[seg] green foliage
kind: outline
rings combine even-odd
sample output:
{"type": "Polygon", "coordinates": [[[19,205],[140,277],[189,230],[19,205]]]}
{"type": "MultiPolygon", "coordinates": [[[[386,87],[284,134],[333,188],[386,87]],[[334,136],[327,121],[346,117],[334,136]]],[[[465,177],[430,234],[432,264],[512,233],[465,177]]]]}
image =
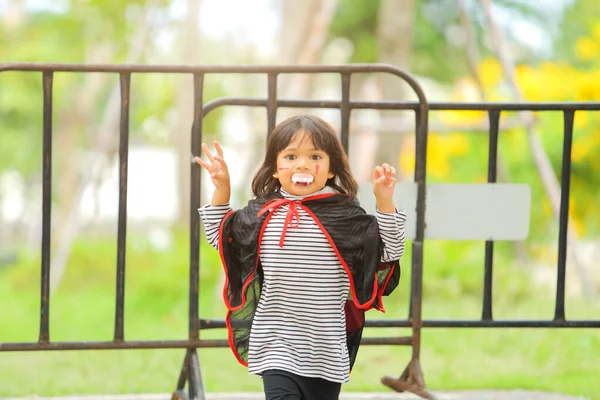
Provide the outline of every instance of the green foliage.
{"type": "Polygon", "coordinates": [[[596,0],[574,0],[567,3],[564,16],[558,27],[556,37],[553,44],[553,48],[556,58],[567,61],[576,68],[586,67],[585,61],[577,58],[573,51],[573,44],[581,37],[589,34],[598,24],[598,16],[600,12],[600,6],[596,0]]]}
{"type": "MultiPolygon", "coordinates": [[[[132,35],[139,25],[149,23],[141,20],[143,0],[124,1],[72,0],[66,12],[29,12],[21,24],[11,27],[4,27],[6,34],[0,35],[0,59],[4,62],[84,63],[90,62],[123,63],[132,45],[132,35]]],[[[34,180],[41,170],[42,128],[42,74],[29,72],[1,72],[0,77],[0,141],[0,172],[10,169],[20,171],[24,180],[34,180]]],[[[60,130],[76,137],[77,146],[83,150],[91,147],[97,135],[97,127],[103,122],[110,93],[119,83],[118,74],[56,73],[53,84],[53,126],[55,135],[60,130]],[[90,79],[101,83],[97,94],[88,92],[90,79]],[[80,103],[91,104],[90,110],[80,108],[80,103]]],[[[170,132],[168,117],[177,103],[179,84],[177,75],[133,74],[131,84],[130,138],[161,146],[172,145],[171,136],[180,133],[170,132]]],[[[204,87],[204,101],[225,96],[223,81],[227,76],[220,76],[216,79],[206,79],[204,87]]],[[[204,121],[204,133],[218,133],[223,108],[212,112],[204,121]]],[[[168,18],[163,18],[149,30],[151,38],[154,30],[178,22],[168,18]]],[[[150,39],[141,54],[155,54],[159,44],[150,39]]],[[[61,162],[54,165],[56,175],[62,175],[61,162]]],[[[189,85],[189,100],[193,101],[193,87],[189,85]]],[[[160,1],[159,7],[169,7],[168,1],[160,1]]],[[[138,62],[143,63],[146,57],[142,57],[138,62]]],[[[182,134],[189,135],[187,128],[182,134]]]]}
{"type": "Polygon", "coordinates": [[[335,16],[331,24],[329,32],[331,38],[342,37],[350,40],[354,46],[353,52],[349,62],[356,63],[373,63],[378,61],[377,41],[376,38],[378,15],[380,4],[380,0],[367,1],[357,0],[339,0],[335,16]]]}
{"type": "Polygon", "coordinates": [[[466,73],[466,57],[463,43],[456,43],[447,32],[452,29],[459,29],[458,15],[454,1],[435,1],[417,2],[421,5],[417,9],[414,25],[411,61],[410,69],[417,75],[430,77],[442,83],[450,83],[458,76],[466,73]],[[440,60],[443,60],[443,67],[440,69],[440,60]]]}

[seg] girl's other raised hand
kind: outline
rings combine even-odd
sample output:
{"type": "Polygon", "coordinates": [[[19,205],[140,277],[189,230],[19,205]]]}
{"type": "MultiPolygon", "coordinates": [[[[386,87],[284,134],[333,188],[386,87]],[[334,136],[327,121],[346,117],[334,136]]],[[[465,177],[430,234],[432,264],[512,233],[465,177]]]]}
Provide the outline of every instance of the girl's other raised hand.
{"type": "Polygon", "coordinates": [[[209,172],[212,181],[216,188],[230,187],[230,178],[227,165],[223,156],[223,151],[217,140],[214,143],[217,155],[213,155],[210,151],[205,143],[202,144],[202,149],[207,158],[207,161],[203,160],[199,157],[194,158],[195,161],[209,172]]]}
{"type": "Polygon", "coordinates": [[[386,163],[385,163],[380,166],[376,166],[374,170],[373,176],[374,186],[374,193],[375,197],[379,200],[391,200],[393,197],[396,180],[395,175],[396,173],[395,169],[386,163]]]}

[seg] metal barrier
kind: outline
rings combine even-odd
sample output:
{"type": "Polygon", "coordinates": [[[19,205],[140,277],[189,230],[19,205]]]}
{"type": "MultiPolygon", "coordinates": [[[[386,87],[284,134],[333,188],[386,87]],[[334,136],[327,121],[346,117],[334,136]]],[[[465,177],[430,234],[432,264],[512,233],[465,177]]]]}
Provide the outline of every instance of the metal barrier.
{"type": "Polygon", "coordinates": [[[572,145],[574,113],[578,110],[600,110],[600,103],[428,103],[423,90],[414,78],[394,66],[381,64],[364,64],[309,66],[180,66],[46,64],[10,63],[0,65],[0,71],[25,71],[42,73],[43,79],[43,171],[40,328],[38,343],[0,343],[0,351],[15,351],[182,348],[186,353],[173,399],[205,399],[197,348],[228,347],[227,340],[205,340],[200,338],[199,330],[225,327],[225,322],[199,318],[199,289],[200,223],[197,210],[200,206],[200,168],[191,165],[189,309],[189,335],[187,340],[145,341],[125,341],[124,334],[125,249],[127,226],[127,178],[128,158],[130,78],[135,73],[191,74],[194,78],[194,121],[191,131],[191,153],[201,154],[203,118],[212,110],[227,105],[262,107],[267,109],[268,133],[274,129],[278,108],[326,108],[339,109],[341,113],[341,142],[348,153],[350,116],[352,110],[364,109],[413,111],[415,116],[416,146],[414,183],[416,187],[414,231],[412,244],[410,308],[408,320],[367,320],[366,327],[412,327],[412,335],[407,337],[364,338],[362,343],[372,345],[406,345],[412,347],[412,359],[399,378],[384,377],[381,382],[397,391],[409,391],[429,399],[435,399],[434,395],[426,389],[420,365],[421,329],[432,327],[454,328],[463,327],[494,328],[600,328],[600,320],[567,320],[565,314],[565,276],[572,145]],[[559,225],[557,288],[555,314],[553,320],[494,320],[492,310],[492,282],[494,241],[485,241],[485,270],[481,320],[422,320],[422,290],[423,248],[426,237],[426,179],[426,163],[429,110],[476,110],[489,112],[489,139],[488,184],[496,183],[497,146],[501,111],[562,111],[564,115],[564,142],[562,166],[562,188],[559,225]],[[94,72],[119,74],[121,94],[120,118],[118,237],[115,327],[113,340],[96,342],[51,342],[49,334],[51,193],[53,78],[55,72],[94,72]],[[295,73],[320,74],[340,74],[342,100],[290,100],[277,98],[278,75],[295,73]],[[357,73],[382,73],[394,75],[403,80],[412,88],[419,102],[383,101],[379,102],[355,101],[350,99],[351,76],[357,73]],[[216,74],[262,74],[268,77],[268,98],[222,98],[203,103],[203,89],[205,75],[216,74]]]}

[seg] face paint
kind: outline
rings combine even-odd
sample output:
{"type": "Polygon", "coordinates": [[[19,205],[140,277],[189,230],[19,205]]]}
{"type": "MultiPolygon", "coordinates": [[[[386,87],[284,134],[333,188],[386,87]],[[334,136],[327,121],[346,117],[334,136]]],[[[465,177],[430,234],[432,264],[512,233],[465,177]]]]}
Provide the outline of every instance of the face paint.
{"type": "Polygon", "coordinates": [[[319,173],[320,165],[318,164],[317,163],[315,167],[316,173],[317,174],[319,173]]]}
{"type": "Polygon", "coordinates": [[[289,170],[289,168],[287,168],[281,167],[283,168],[278,168],[279,171],[284,170],[289,170]]]}

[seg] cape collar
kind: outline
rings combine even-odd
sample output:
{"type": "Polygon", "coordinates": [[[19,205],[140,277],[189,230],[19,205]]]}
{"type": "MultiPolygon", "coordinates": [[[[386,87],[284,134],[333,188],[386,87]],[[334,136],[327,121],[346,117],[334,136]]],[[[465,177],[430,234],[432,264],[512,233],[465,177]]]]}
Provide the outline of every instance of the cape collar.
{"type": "Polygon", "coordinates": [[[268,212],[270,215],[280,207],[287,204],[289,206],[286,215],[279,243],[279,247],[283,248],[288,227],[294,228],[298,228],[300,223],[300,216],[297,208],[298,206],[302,207],[301,203],[305,201],[316,200],[328,197],[338,193],[332,188],[327,186],[319,191],[307,196],[294,196],[281,189],[280,194],[284,197],[271,200],[264,204],[260,211],[257,214],[257,218],[268,212]]]}

